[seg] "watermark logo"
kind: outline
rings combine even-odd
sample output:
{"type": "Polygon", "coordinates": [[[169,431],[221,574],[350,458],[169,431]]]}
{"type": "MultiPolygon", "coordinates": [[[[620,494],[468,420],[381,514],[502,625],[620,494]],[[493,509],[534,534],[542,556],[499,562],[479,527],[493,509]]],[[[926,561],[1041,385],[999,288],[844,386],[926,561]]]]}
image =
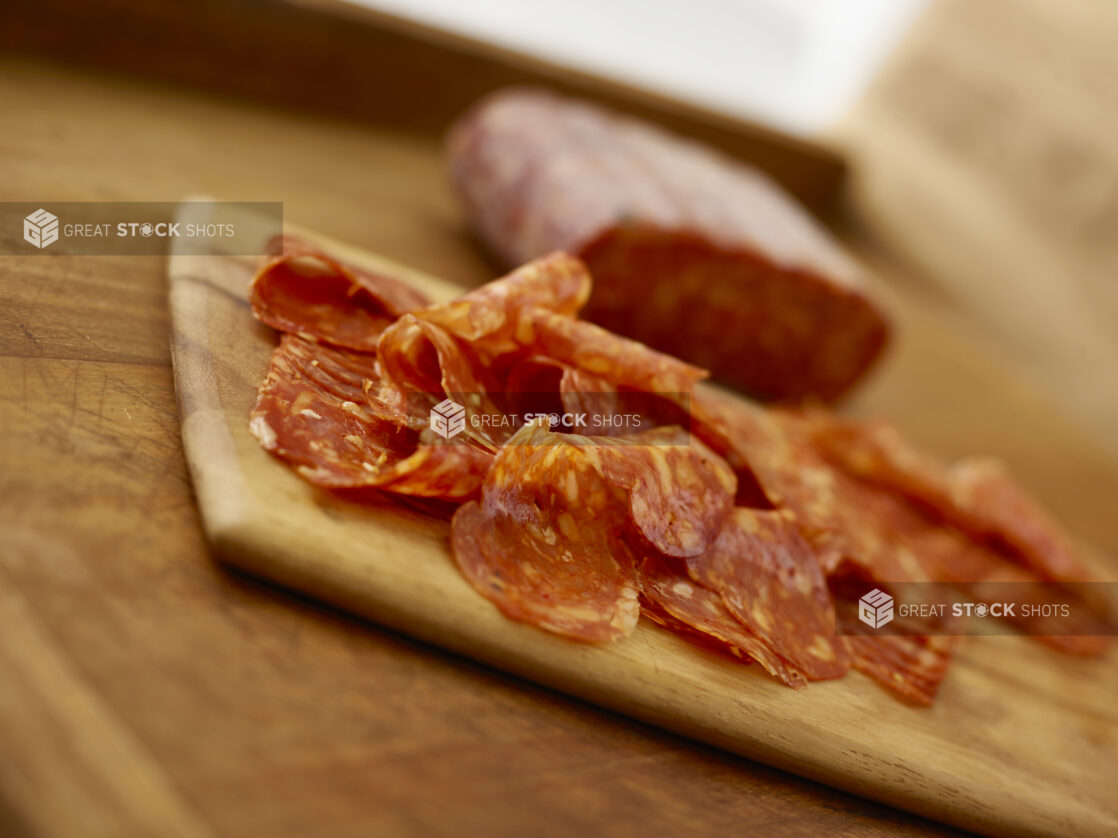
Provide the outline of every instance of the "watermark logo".
{"type": "Polygon", "coordinates": [[[223,202],[207,201],[163,202],[71,202],[48,199],[50,210],[38,202],[0,202],[0,233],[0,255],[166,255],[170,252],[180,255],[263,255],[272,252],[277,237],[283,233],[283,205],[275,202],[223,202]],[[22,241],[15,232],[22,229],[22,241]]]}
{"type": "Polygon", "coordinates": [[[873,628],[880,628],[894,619],[894,600],[892,596],[879,589],[875,589],[860,598],[858,612],[859,620],[873,628]]]}
{"type": "Polygon", "coordinates": [[[24,218],[23,235],[25,241],[40,249],[44,248],[57,241],[59,237],[59,221],[57,216],[41,208],[24,218]]]}
{"type": "Polygon", "coordinates": [[[430,426],[433,431],[444,439],[451,439],[464,430],[466,423],[466,411],[465,407],[448,398],[433,407],[430,412],[430,426]]]}

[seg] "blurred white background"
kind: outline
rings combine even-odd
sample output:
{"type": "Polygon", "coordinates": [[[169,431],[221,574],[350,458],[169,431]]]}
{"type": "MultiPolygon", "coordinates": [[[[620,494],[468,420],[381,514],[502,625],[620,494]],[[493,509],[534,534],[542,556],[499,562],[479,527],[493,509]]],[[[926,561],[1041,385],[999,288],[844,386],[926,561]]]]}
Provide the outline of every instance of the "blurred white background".
{"type": "Polygon", "coordinates": [[[795,133],[810,135],[827,126],[849,105],[927,0],[560,0],[353,0],[358,3],[539,57],[661,92],[737,116],[765,122],[795,133]]]}

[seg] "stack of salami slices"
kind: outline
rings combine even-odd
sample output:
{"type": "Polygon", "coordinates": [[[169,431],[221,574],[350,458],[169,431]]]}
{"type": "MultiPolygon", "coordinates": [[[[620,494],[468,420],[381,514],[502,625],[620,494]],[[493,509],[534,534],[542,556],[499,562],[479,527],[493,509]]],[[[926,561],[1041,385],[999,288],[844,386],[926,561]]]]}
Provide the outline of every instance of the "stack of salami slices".
{"type": "MultiPolygon", "coordinates": [[[[906,580],[972,581],[994,578],[1081,581],[1091,577],[1066,535],[993,463],[981,459],[944,467],[913,451],[887,426],[841,420],[828,412],[766,408],[715,390],[700,369],[578,318],[592,288],[584,262],[557,251],[448,303],[431,304],[401,281],[353,268],[298,242],[286,240],[260,270],[250,288],[255,317],[282,333],[249,423],[260,444],[317,486],[359,499],[372,490],[423,502],[430,513],[450,516],[454,560],[474,588],[510,618],[587,643],[615,642],[633,631],[641,615],[696,644],[756,664],[788,686],[841,677],[854,667],[910,701],[930,703],[947,669],[954,641],[947,636],[861,634],[842,594],[844,579],[857,578],[883,586],[906,580]],[[577,413],[589,394],[597,394],[596,407],[636,416],[640,425],[595,436],[549,426],[548,420],[503,421],[541,410],[577,413]],[[471,419],[453,437],[433,431],[429,415],[453,396],[471,419]]],[[[1099,637],[1055,637],[1047,641],[1070,653],[1095,654],[1103,647],[1099,637]]]]}

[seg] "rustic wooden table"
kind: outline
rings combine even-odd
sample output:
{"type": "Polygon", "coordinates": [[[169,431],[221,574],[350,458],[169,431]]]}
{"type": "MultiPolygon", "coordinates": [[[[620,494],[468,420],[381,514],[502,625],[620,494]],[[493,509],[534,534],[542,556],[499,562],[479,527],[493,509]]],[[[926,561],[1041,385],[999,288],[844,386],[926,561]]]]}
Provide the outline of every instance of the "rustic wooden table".
{"type": "MultiPolygon", "coordinates": [[[[703,834],[948,834],[938,825],[715,751],[556,695],[218,569],[204,545],[182,452],[170,366],[164,263],[156,257],[53,257],[0,258],[0,835],[40,835],[703,834]]],[[[924,32],[892,62],[894,83],[880,86],[836,133],[844,143],[875,155],[854,181],[858,202],[847,233],[877,269],[937,288],[929,301],[984,329],[992,351],[1062,396],[1089,423],[1118,415],[1118,391],[1100,372],[1113,338],[1113,237],[1104,236],[1118,164],[1106,98],[1114,89],[1097,84],[1114,65],[1103,33],[1116,31],[1106,3],[1086,0],[1055,6],[1020,0],[1008,35],[967,0],[942,0],[924,32]],[[1059,123],[1012,111],[1022,84],[988,56],[1049,40],[1081,45],[1092,84],[1056,75],[1043,80],[1059,123]],[[1060,125],[1090,151],[1086,186],[1063,179],[1059,206],[1011,190],[1044,186],[1015,175],[1049,156],[1009,142],[1028,121],[1060,125]],[[958,72],[986,80],[996,119],[958,93],[970,89],[958,72]],[[1045,291],[1064,278],[1060,264],[1081,268],[1046,311],[1045,291]],[[931,228],[903,211],[916,195],[931,228]],[[1020,325],[1039,318],[1038,341],[1025,337],[1020,325]],[[990,164],[990,147],[1017,151],[990,164]],[[881,251],[883,232],[896,247],[881,251]]],[[[6,128],[0,150],[0,200],[175,200],[188,193],[284,202],[287,219],[465,284],[487,275],[482,257],[464,232],[431,142],[365,127],[10,57],[0,59],[0,103],[6,128]]],[[[974,425],[975,439],[1006,457],[1076,532],[1115,552],[1116,473],[1102,447],[1050,415],[1040,401],[1014,388],[1028,434],[972,405],[953,405],[951,417],[974,425]],[[1050,463],[1034,445],[1045,429],[1059,433],[1066,461],[1050,463]]]]}
{"type": "MultiPolygon", "coordinates": [[[[169,360],[165,274],[162,258],[52,256],[0,257],[0,750],[0,833],[7,835],[525,835],[734,834],[759,829],[787,834],[948,834],[940,826],[675,737],[553,694],[236,576],[215,566],[203,542],[183,456],[169,360]]],[[[284,200],[287,218],[464,282],[486,275],[480,255],[464,234],[432,149],[388,134],[44,65],[6,60],[0,63],[0,96],[7,126],[0,166],[4,197],[11,200],[170,200],[198,190],[233,198],[284,200]],[[425,188],[403,193],[391,173],[404,170],[425,188]]]]}

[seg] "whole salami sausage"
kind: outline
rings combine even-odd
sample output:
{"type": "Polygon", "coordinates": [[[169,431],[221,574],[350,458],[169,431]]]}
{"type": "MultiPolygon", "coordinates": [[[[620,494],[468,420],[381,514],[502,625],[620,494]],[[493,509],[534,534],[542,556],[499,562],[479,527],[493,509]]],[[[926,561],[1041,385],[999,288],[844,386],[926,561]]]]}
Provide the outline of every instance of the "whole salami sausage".
{"type": "Polygon", "coordinates": [[[711,370],[717,379],[764,399],[837,398],[867,370],[885,346],[889,326],[868,294],[860,271],[822,229],[775,184],[760,173],[717,152],[599,108],[538,90],[515,89],[497,93],[478,104],[449,133],[447,151],[452,178],[480,235],[505,264],[512,267],[558,249],[584,258],[594,278],[594,290],[584,315],[609,329],[711,370]]]}

